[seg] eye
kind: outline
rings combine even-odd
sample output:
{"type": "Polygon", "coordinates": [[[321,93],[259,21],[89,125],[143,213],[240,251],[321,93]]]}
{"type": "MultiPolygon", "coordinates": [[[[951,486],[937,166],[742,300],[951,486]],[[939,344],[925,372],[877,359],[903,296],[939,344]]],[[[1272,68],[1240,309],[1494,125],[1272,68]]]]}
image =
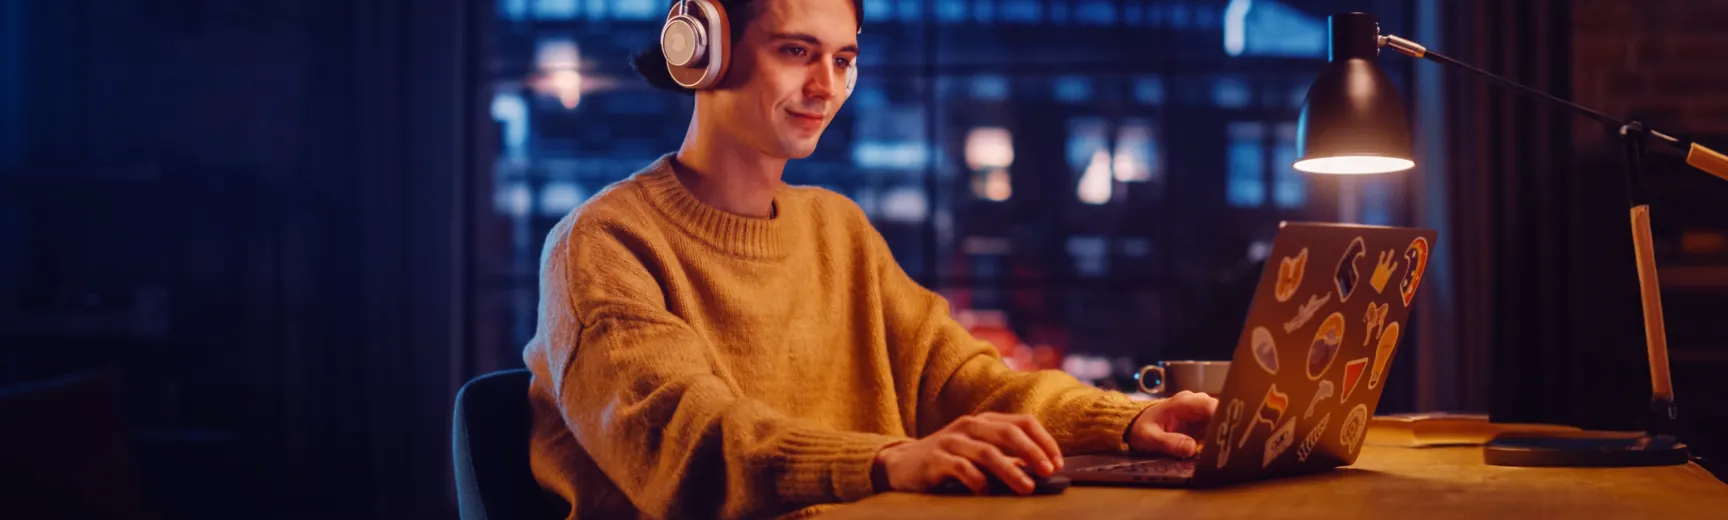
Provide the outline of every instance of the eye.
{"type": "Polygon", "coordinates": [[[781,48],[781,53],[794,57],[803,57],[807,54],[808,50],[801,46],[793,45],[786,45],[781,48]]]}
{"type": "Polygon", "coordinates": [[[835,60],[835,66],[838,68],[843,70],[852,66],[853,64],[853,59],[849,58],[841,57],[836,57],[835,60]]]}

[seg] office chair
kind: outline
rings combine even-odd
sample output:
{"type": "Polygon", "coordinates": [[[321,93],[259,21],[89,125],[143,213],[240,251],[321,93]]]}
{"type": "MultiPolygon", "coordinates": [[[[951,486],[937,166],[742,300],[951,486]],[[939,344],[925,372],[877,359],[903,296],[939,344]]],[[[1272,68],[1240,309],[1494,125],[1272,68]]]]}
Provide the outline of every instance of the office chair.
{"type": "Polygon", "coordinates": [[[529,453],[531,414],[528,396],[531,375],[527,369],[514,369],[482,375],[464,384],[456,398],[453,426],[453,455],[460,518],[466,520],[563,519],[569,514],[569,507],[559,498],[541,489],[531,473],[529,453]]]}

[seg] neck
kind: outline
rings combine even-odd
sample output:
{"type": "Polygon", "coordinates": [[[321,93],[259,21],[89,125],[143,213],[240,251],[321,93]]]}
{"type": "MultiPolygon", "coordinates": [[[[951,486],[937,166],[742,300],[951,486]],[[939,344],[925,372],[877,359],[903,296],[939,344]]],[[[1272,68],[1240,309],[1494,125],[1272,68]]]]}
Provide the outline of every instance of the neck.
{"type": "Polygon", "coordinates": [[[774,196],[781,181],[786,159],[769,157],[728,135],[722,130],[698,124],[699,116],[693,117],[685,139],[676,157],[678,167],[674,169],[680,182],[700,201],[719,210],[746,217],[769,218],[773,212],[774,196]]]}

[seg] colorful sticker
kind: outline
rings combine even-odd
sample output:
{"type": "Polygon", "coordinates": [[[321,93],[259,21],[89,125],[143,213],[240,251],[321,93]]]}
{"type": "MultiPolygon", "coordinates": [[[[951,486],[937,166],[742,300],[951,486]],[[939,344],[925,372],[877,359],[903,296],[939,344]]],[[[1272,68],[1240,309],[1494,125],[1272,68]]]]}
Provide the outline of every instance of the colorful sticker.
{"type": "Polygon", "coordinates": [[[1380,337],[1376,349],[1376,356],[1369,382],[1369,388],[1377,388],[1387,367],[1393,356],[1400,334],[1400,327],[1398,323],[1394,322],[1387,325],[1380,337]]]}
{"type": "Polygon", "coordinates": [[[1317,295],[1311,297],[1308,302],[1299,308],[1296,316],[1284,324],[1284,330],[1288,333],[1292,333],[1303,326],[1312,319],[1319,309],[1329,302],[1332,296],[1329,292],[1324,297],[1317,295]]]}
{"type": "Polygon", "coordinates": [[[1408,247],[1405,252],[1406,264],[1408,268],[1404,277],[1400,284],[1400,291],[1405,307],[1409,306],[1423,277],[1430,251],[1428,242],[1425,237],[1417,237],[1408,247]]]}
{"type": "Polygon", "coordinates": [[[1367,346],[1374,336],[1376,330],[1380,329],[1389,311],[1389,304],[1377,304],[1370,302],[1364,320],[1366,326],[1364,337],[1363,346],[1367,346]]]}
{"type": "Polygon", "coordinates": [[[1227,464],[1231,451],[1231,447],[1228,441],[1234,430],[1240,421],[1244,403],[1239,400],[1232,400],[1228,406],[1227,410],[1215,436],[1215,444],[1219,446],[1217,464],[1217,468],[1221,469],[1227,464]]]}
{"type": "Polygon", "coordinates": [[[1282,419],[1289,404],[1289,399],[1287,394],[1278,391],[1275,382],[1267,391],[1261,404],[1251,422],[1246,425],[1237,444],[1237,448],[1243,447],[1251,436],[1257,424],[1262,423],[1266,424],[1269,429],[1277,425],[1282,419]]]}
{"type": "Polygon", "coordinates": [[[1308,352],[1307,363],[1307,375],[1310,380],[1316,380],[1324,375],[1339,353],[1345,332],[1345,320],[1342,314],[1338,312],[1334,312],[1327,317],[1318,328],[1308,352]]]}
{"type": "Polygon", "coordinates": [[[1348,247],[1339,261],[1335,275],[1335,282],[1342,302],[1347,302],[1359,284],[1359,273],[1356,264],[1358,260],[1366,255],[1365,240],[1361,237],[1356,237],[1348,247]]]}
{"type": "Polygon", "coordinates": [[[1370,284],[1375,290],[1377,294],[1382,293],[1393,272],[1398,268],[1399,264],[1395,259],[1397,254],[1395,250],[1386,250],[1380,254],[1374,271],[1370,279],[1370,284]]]}
{"type": "Polygon", "coordinates": [[[1278,275],[1275,285],[1275,297],[1278,302],[1286,302],[1295,294],[1305,273],[1305,268],[1309,252],[1308,248],[1304,248],[1294,257],[1286,257],[1280,260],[1278,275]]]}
{"type": "Polygon", "coordinates": [[[1276,429],[1268,439],[1264,449],[1263,468],[1269,466],[1271,462],[1291,447],[1295,439],[1295,420],[1285,421],[1283,427],[1276,429]]]}
{"type": "Polygon", "coordinates": [[[1297,451],[1299,461],[1305,462],[1322,437],[1324,431],[1329,424],[1330,413],[1327,413],[1319,422],[1306,436],[1297,451]]]}
{"type": "Polygon", "coordinates": [[[1351,411],[1341,426],[1340,435],[1340,440],[1348,453],[1354,453],[1359,446],[1366,432],[1367,409],[1365,404],[1357,404],[1351,411]]]}
{"type": "Polygon", "coordinates": [[[1255,359],[1261,368],[1272,374],[1276,374],[1279,368],[1279,361],[1277,355],[1277,351],[1271,332],[1264,327],[1255,327],[1251,334],[1251,346],[1255,359]]]}
{"type": "Polygon", "coordinates": [[[1368,358],[1364,357],[1348,361],[1345,366],[1344,375],[1342,380],[1343,388],[1343,393],[1341,397],[1341,402],[1348,400],[1359,383],[1368,362],[1368,358]]]}
{"type": "Polygon", "coordinates": [[[1316,406],[1321,400],[1334,395],[1334,384],[1329,380],[1322,380],[1316,393],[1310,402],[1303,415],[1304,419],[1310,418],[1314,412],[1316,406]]]}

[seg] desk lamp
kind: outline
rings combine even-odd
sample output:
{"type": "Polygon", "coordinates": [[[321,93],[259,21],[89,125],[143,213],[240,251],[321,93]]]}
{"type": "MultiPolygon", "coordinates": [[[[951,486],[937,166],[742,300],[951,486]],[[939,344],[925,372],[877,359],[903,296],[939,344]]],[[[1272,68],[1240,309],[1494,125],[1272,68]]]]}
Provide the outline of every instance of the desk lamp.
{"type": "Polygon", "coordinates": [[[1545,100],[1617,130],[1623,142],[1624,170],[1653,390],[1646,433],[1636,436],[1614,436],[1565,434],[1500,436],[1485,444],[1484,455],[1487,464],[1517,466],[1633,466],[1679,464],[1689,460],[1688,449],[1671,434],[1676,414],[1669,372],[1666,341],[1641,162],[1648,142],[1685,153],[1687,165],[1728,180],[1728,155],[1651,129],[1637,121],[1623,121],[1427,50],[1424,46],[1395,35],[1381,35],[1376,17],[1365,13],[1340,13],[1329,16],[1329,62],[1312,84],[1301,112],[1298,130],[1299,159],[1292,165],[1297,170],[1319,174],[1374,174],[1407,170],[1413,167],[1409,126],[1398,93],[1374,61],[1383,46],[1415,58],[1427,58],[1545,100]]]}

